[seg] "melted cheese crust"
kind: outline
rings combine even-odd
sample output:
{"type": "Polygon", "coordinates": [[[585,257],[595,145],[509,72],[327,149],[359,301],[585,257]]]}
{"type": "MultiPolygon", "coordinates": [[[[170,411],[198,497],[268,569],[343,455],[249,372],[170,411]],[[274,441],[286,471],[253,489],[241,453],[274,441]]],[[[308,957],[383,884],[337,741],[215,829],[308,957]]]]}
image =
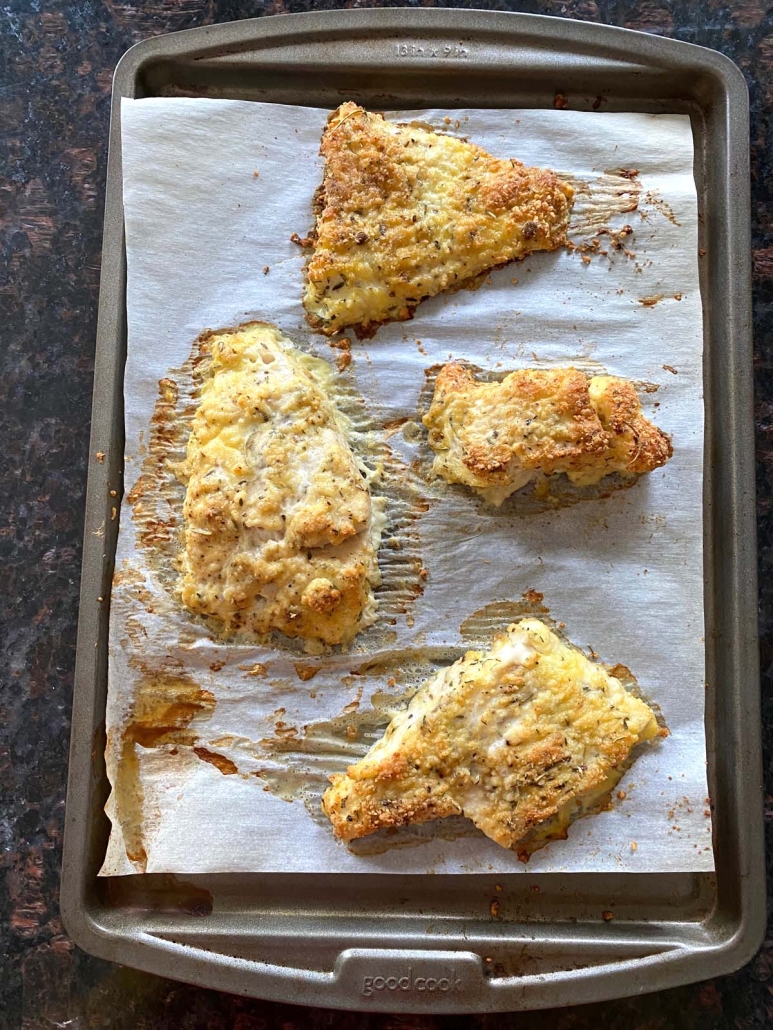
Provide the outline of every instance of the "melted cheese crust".
{"type": "Polygon", "coordinates": [[[515,159],[495,159],[479,146],[414,125],[393,124],[349,101],[332,113],[322,138],[321,151],[325,161],[323,182],[315,199],[316,227],[306,242],[315,248],[308,263],[304,303],[311,326],[329,335],[351,326],[360,338],[370,337],[384,322],[410,319],[420,300],[466,284],[487,271],[537,250],[553,250],[564,243],[572,204],[573,188],[547,169],[526,167],[515,159]]]}
{"type": "Polygon", "coordinates": [[[374,622],[373,587],[380,581],[376,557],[383,522],[382,503],[371,499],[367,471],[354,455],[347,440],[347,422],[326,394],[333,372],[324,362],[300,354],[274,326],[255,322],[206,335],[203,346],[210,363],[192,424],[186,459],[178,473],[188,483],[184,507],[184,548],[179,592],[182,603],[194,613],[218,619],[225,635],[241,629],[260,636],[273,630],[323,644],[347,644],[359,630],[374,622]]]}
{"type": "Polygon", "coordinates": [[[642,474],[665,464],[672,454],[672,446],[667,436],[644,417],[636,391],[629,381],[610,376],[587,377],[575,368],[512,371],[502,382],[479,383],[465,367],[452,363],[442,367],[437,379],[432,403],[423,421],[429,432],[429,443],[435,453],[433,471],[449,482],[466,484],[497,506],[539,472],[548,475],[564,472],[577,485],[591,485],[610,473],[642,474]]]}
{"type": "Polygon", "coordinates": [[[511,625],[495,640],[489,653],[472,651],[425,683],[365,757],[342,774],[334,775],[321,803],[338,837],[349,841],[385,827],[396,827],[462,813],[495,842],[511,849],[549,820],[565,823],[583,800],[596,800],[616,784],[634,747],[660,734],[654,713],[646,703],[629,693],[607,669],[566,644],[538,619],[526,619],[511,625]]]}

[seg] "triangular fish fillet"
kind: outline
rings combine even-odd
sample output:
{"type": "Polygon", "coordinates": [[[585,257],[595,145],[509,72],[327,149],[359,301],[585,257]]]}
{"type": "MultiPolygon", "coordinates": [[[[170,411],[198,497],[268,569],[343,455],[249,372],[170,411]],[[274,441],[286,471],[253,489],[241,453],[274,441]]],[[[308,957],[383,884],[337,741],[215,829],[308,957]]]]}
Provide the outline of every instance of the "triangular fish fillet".
{"type": "Polygon", "coordinates": [[[475,144],[433,131],[418,124],[393,124],[349,101],[332,113],[323,135],[324,178],[315,200],[316,226],[304,243],[314,247],[308,266],[304,304],[311,325],[329,336],[350,326],[359,338],[371,337],[384,322],[408,320],[421,300],[470,283],[491,269],[540,250],[554,250],[565,242],[574,189],[548,169],[526,167],[515,159],[497,159],[475,144]]]}

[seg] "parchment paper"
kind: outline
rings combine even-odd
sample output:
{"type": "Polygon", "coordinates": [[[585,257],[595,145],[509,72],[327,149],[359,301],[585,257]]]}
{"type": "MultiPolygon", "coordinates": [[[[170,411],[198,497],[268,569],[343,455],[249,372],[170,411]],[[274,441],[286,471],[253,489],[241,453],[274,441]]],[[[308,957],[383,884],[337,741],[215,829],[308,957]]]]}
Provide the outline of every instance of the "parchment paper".
{"type": "MultiPolygon", "coordinates": [[[[593,182],[608,169],[636,170],[642,187],[638,210],[612,220],[635,230],[622,250],[589,259],[578,251],[535,256],[493,273],[484,287],[423,302],[413,322],[383,327],[372,341],[352,344],[353,363],[341,378],[359,390],[377,420],[415,419],[426,369],[453,356],[497,372],[540,363],[599,369],[660,387],[644,397],[645,412],[674,437],[674,459],[627,491],[535,515],[494,514],[463,489],[437,490],[416,528],[421,559],[428,572],[425,588],[397,619],[389,651],[433,648],[463,654],[462,623],[477,609],[537,589],[571,640],[633,670],[645,695],[660,706],[672,735],[645,752],[626,775],[612,809],[574,824],[567,837],[536,853],[527,867],[483,836],[431,836],[418,845],[354,856],[300,800],[289,802],[267,788],[265,740],[336,716],[361,694],[358,711],[368,710],[370,694],[389,683],[388,667],[370,676],[350,675],[364,660],[363,652],[332,656],[312,680],[302,682],[294,667],[304,656],[284,650],[219,644],[169,598],[170,567],[159,570],[137,538],[130,493],[143,469],[160,380],[183,365],[200,330],[265,318],[328,361],[339,355],[305,323],[301,304],[303,253],[289,238],[312,227],[311,197],[321,178],[319,142],[327,111],[215,100],[150,99],[122,102],[122,131],[128,274],[128,357],[125,376],[126,464],[110,628],[107,771],[118,787],[107,806],[114,825],[102,874],[265,870],[418,872],[710,870],[713,866],[705,768],[702,531],[703,438],[702,319],[698,282],[697,209],[690,124],[687,116],[496,110],[449,112],[411,112],[407,116],[471,138],[497,156],[512,156],[593,182]],[[185,678],[213,699],[188,725],[196,744],[122,739],[147,668],[185,678]],[[132,847],[120,819],[133,810],[132,847]]],[[[420,456],[422,440],[396,431],[389,442],[407,467],[420,456]]]]}

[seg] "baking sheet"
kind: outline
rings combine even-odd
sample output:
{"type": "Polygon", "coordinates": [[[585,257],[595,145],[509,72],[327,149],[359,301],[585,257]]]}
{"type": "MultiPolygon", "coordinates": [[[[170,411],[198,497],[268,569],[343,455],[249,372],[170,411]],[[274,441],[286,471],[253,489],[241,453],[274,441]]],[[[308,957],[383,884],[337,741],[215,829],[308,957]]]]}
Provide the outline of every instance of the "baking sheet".
{"type": "MultiPolygon", "coordinates": [[[[624,249],[601,257],[576,250],[532,257],[494,273],[483,287],[422,303],[413,322],[384,327],[371,342],[352,344],[353,361],[342,377],[364,397],[373,420],[387,425],[415,417],[427,369],[452,355],[496,372],[531,364],[572,364],[658,385],[657,392],[644,395],[645,411],[674,437],[675,455],[666,468],[611,496],[537,514],[493,513],[464,491],[430,489],[431,503],[416,521],[412,538],[428,575],[423,589],[398,616],[383,654],[461,654],[468,645],[460,630],[474,612],[537,590],[570,639],[634,670],[644,694],[661,706],[672,735],[642,755],[619,787],[625,797],[530,858],[529,871],[702,871],[713,867],[705,778],[702,529],[703,408],[701,307],[698,287],[697,208],[688,117],[506,110],[437,112],[420,112],[422,121],[466,135],[495,153],[550,167],[589,182],[597,200],[605,197],[605,172],[624,169],[642,185],[637,210],[604,221],[636,230],[624,249]]],[[[392,690],[389,663],[376,674],[362,674],[363,652],[327,658],[311,681],[297,675],[310,661],[286,649],[220,645],[176,607],[168,590],[174,572],[139,541],[132,489],[146,471],[159,380],[182,368],[201,329],[267,318],[320,356],[336,359],[325,338],[309,334],[300,303],[303,255],[288,237],[311,227],[311,196],[322,175],[317,149],[326,111],[240,102],[154,99],[122,102],[122,124],[127,249],[126,486],[111,607],[107,766],[115,790],[107,807],[114,825],[102,874],[265,870],[423,872],[519,871],[517,856],[462,830],[367,854],[352,854],[300,800],[283,801],[270,774],[278,759],[260,741],[303,739],[305,726],[334,718],[348,707],[353,719],[367,711],[371,694],[392,690]],[[196,698],[188,725],[170,741],[122,739],[141,691],[152,682],[196,698]]],[[[389,438],[396,462],[421,466],[421,439],[398,431],[389,438]]],[[[574,234],[577,241],[592,239],[587,223],[574,234]]]]}

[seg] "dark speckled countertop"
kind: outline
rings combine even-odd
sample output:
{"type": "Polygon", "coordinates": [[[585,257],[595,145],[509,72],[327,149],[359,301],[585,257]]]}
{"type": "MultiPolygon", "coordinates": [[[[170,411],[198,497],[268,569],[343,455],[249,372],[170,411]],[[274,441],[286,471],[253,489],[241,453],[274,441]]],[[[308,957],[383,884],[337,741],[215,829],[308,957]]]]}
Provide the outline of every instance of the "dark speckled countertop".
{"type": "MultiPolygon", "coordinates": [[[[332,1026],[434,1027],[438,1024],[572,1028],[740,1028],[773,1026],[773,935],[746,969],[728,977],[633,1000],[519,1016],[433,1018],[348,1015],[240,999],[116,967],[83,954],[68,938],[59,919],[58,896],[96,319],[110,90],[114,64],[130,45],[146,36],[239,18],[377,4],[323,0],[4,0],[0,7],[0,294],[2,298],[0,399],[2,591],[0,601],[4,653],[0,685],[0,1028],[235,1028],[239,1030],[332,1026]]],[[[773,825],[773,576],[773,30],[773,4],[762,0],[480,0],[436,6],[479,7],[573,17],[663,34],[720,50],[741,65],[751,92],[752,171],[762,656],[768,836],[773,825]]]]}

